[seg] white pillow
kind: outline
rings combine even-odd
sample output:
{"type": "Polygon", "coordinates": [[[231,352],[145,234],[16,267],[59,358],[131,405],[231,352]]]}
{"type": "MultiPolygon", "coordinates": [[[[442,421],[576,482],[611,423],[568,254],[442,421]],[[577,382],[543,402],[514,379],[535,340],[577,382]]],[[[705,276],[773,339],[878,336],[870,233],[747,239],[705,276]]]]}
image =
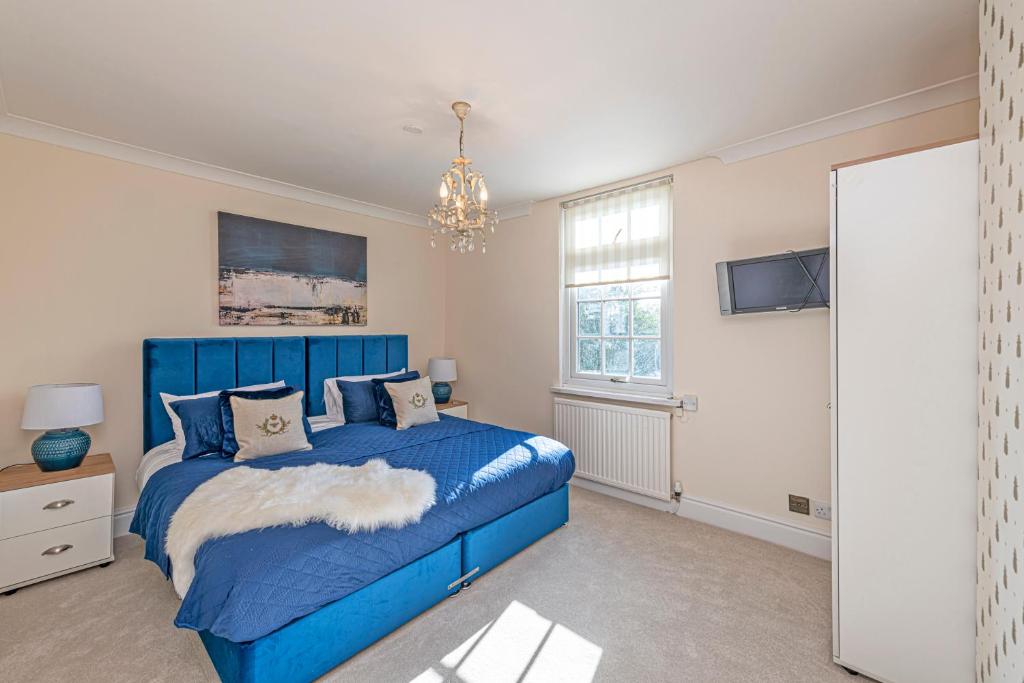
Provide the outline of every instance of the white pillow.
{"type": "Polygon", "coordinates": [[[431,379],[427,376],[417,380],[402,382],[387,383],[383,385],[388,392],[392,400],[396,416],[396,430],[403,430],[420,425],[439,421],[432,393],[431,379]]]}
{"type": "Polygon", "coordinates": [[[337,380],[353,382],[366,381],[379,378],[387,378],[406,373],[406,367],[396,372],[356,376],[343,376],[324,379],[324,398],[327,416],[341,424],[345,424],[341,392],[337,385],[337,380]]]}
{"type": "Polygon", "coordinates": [[[230,403],[234,419],[235,434],[239,448],[234,460],[249,460],[279,454],[310,450],[312,446],[307,440],[303,423],[303,392],[299,391],[279,399],[252,400],[231,396],[230,403]]]}
{"type": "MultiPolygon", "coordinates": [[[[210,397],[218,395],[221,390],[192,395],[177,396],[161,392],[159,395],[171,422],[175,442],[180,449],[184,449],[185,439],[180,418],[170,405],[173,402],[181,400],[191,400],[210,397]]],[[[273,383],[238,387],[228,390],[233,391],[239,390],[248,391],[254,391],[284,387],[285,383],[282,379],[273,383]]]]}
{"type": "Polygon", "coordinates": [[[159,470],[171,464],[181,462],[183,449],[172,439],[149,450],[143,456],[136,473],[136,480],[139,492],[143,490],[149,479],[159,470]]]}

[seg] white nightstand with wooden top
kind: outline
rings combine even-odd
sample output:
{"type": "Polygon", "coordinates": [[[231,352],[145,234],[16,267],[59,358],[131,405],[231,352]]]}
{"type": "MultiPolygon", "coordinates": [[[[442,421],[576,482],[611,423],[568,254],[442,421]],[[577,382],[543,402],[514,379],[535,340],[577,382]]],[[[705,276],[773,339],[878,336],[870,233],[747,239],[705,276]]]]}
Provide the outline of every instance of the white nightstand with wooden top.
{"type": "Polygon", "coordinates": [[[0,472],[0,592],[9,595],[20,587],[96,565],[105,565],[113,561],[112,540],[112,524],[115,468],[110,454],[99,454],[86,457],[80,466],[69,470],[46,473],[33,464],[11,466],[0,472]]]}
{"type": "Polygon", "coordinates": [[[437,412],[456,417],[468,419],[468,402],[460,400],[451,400],[447,403],[439,404],[436,405],[437,412]]]}

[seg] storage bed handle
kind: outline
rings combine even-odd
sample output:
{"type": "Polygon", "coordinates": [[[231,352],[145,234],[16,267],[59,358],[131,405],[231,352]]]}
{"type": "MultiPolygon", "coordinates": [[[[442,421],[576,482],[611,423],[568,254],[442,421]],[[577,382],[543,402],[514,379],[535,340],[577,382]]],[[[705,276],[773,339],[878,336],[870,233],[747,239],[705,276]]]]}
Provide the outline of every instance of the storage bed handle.
{"type": "Polygon", "coordinates": [[[447,589],[450,590],[460,585],[480,571],[479,565],[467,573],[460,577],[450,584],[448,585],[447,589]]]}
{"type": "Polygon", "coordinates": [[[56,510],[61,509],[74,503],[75,501],[71,499],[63,499],[61,500],[53,501],[43,506],[43,510],[56,510]]]}

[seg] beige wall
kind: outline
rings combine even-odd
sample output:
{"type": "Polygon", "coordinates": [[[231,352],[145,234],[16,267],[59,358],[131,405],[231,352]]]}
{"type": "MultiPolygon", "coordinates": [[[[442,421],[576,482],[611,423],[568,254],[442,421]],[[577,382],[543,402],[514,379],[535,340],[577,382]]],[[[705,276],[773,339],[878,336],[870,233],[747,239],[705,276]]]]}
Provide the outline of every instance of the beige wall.
{"type": "MultiPolygon", "coordinates": [[[[829,416],[828,313],[823,310],[726,318],[719,315],[714,264],[718,261],[828,245],[828,179],[830,164],[977,132],[979,104],[976,100],[731,165],[708,159],[674,167],[674,242],[675,392],[699,395],[700,411],[673,421],[673,478],[683,481],[684,494],[827,533],[829,523],[787,511],[789,492],[829,501],[829,416]]],[[[455,386],[455,396],[472,402],[473,417],[547,434],[552,433],[552,403],[549,387],[558,381],[559,279],[558,249],[559,203],[564,197],[538,203],[530,216],[501,223],[486,256],[449,256],[447,278],[446,349],[458,359],[460,380],[455,386]]]]}
{"type": "Polygon", "coordinates": [[[0,465],[30,460],[29,445],[37,433],[19,430],[25,390],[34,383],[92,381],[103,384],[107,420],[88,430],[94,438],[93,452],[111,451],[118,466],[116,508],[132,506],[137,496],[134,477],[142,446],[141,399],[141,342],[145,337],[365,333],[409,333],[412,366],[425,369],[427,358],[444,350],[444,254],[430,248],[427,231],[8,136],[0,135],[0,308],[4,314],[0,363],[0,465]],[[364,328],[268,327],[220,327],[217,322],[216,275],[216,214],[219,210],[368,236],[369,325],[364,328]]]}

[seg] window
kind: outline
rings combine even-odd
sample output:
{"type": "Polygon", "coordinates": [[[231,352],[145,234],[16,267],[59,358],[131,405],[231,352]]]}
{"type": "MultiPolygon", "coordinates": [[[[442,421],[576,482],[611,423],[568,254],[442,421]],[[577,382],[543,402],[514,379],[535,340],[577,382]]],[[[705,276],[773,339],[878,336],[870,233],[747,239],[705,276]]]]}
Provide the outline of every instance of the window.
{"type": "Polygon", "coordinates": [[[671,394],[671,317],[670,294],[671,260],[671,178],[666,178],[563,204],[562,235],[564,296],[563,351],[563,383],[589,387],[663,394],[671,394]]]}

